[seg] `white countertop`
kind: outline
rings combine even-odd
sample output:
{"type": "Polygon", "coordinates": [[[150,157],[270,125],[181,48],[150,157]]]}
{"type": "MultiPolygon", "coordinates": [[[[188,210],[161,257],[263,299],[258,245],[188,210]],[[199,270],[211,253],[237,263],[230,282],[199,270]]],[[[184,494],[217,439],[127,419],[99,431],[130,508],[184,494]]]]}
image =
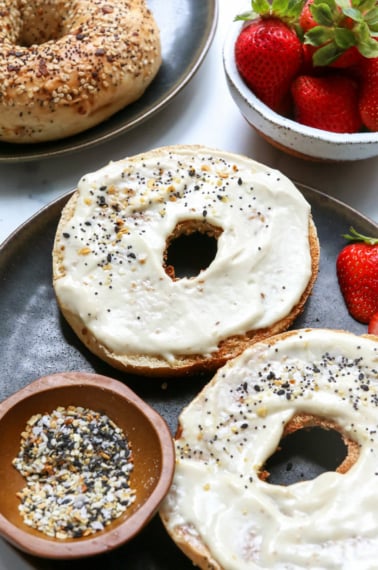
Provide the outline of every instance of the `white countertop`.
{"type": "Polygon", "coordinates": [[[140,126],[113,140],[74,154],[31,162],[0,164],[0,244],[24,222],[44,206],[67,191],[73,189],[83,174],[96,170],[108,162],[152,148],[168,144],[189,143],[202,144],[244,154],[279,170],[294,180],[318,189],[351,206],[372,220],[378,222],[378,158],[343,164],[327,164],[311,162],[289,156],[269,145],[242,118],[228,91],[222,65],[222,44],[235,14],[249,7],[249,0],[219,0],[219,22],[213,43],[201,67],[192,80],[165,108],[140,126]]]}

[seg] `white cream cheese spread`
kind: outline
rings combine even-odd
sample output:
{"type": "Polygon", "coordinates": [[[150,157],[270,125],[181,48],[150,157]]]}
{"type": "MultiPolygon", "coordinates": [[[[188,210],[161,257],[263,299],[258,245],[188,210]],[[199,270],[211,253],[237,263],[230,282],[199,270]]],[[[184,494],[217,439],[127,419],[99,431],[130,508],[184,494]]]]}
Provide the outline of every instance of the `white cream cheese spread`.
{"type": "Polygon", "coordinates": [[[310,206],[291,181],[279,172],[244,157],[201,147],[182,146],[160,149],[109,164],[98,171],[83,177],[78,186],[74,215],[61,230],[63,268],[55,285],[60,301],[68,310],[77,315],[98,340],[116,354],[159,355],[169,360],[180,354],[210,354],[217,350],[218,343],[229,336],[270,326],[286,316],[299,301],[311,277],[311,259],[309,243],[309,226],[310,206]],[[165,272],[163,260],[167,240],[179,222],[208,223],[220,229],[215,260],[195,277],[172,280],[165,272]]]}
{"type": "Polygon", "coordinates": [[[252,570],[256,569],[297,570],[310,568],[314,570],[376,570],[378,566],[378,388],[378,342],[371,337],[359,337],[350,333],[318,329],[297,331],[280,340],[256,344],[222,368],[198,396],[182,413],[180,419],[181,432],[176,444],[176,470],[172,488],[162,507],[161,513],[171,533],[176,527],[182,527],[205,543],[221,568],[228,570],[252,570]],[[282,436],[284,425],[297,413],[306,413],[333,420],[359,447],[359,455],[354,465],[344,474],[328,471],[313,479],[285,486],[272,484],[259,478],[258,471],[276,450],[282,436]]]}

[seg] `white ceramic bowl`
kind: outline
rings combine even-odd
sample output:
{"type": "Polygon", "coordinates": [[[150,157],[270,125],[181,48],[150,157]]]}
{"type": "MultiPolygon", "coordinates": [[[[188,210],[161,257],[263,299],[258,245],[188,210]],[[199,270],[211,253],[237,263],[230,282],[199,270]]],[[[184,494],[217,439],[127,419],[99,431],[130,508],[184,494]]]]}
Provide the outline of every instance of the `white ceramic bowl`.
{"type": "Polygon", "coordinates": [[[257,98],[246,85],[239,74],[235,64],[234,47],[237,37],[244,24],[243,22],[234,22],[225,41],[223,51],[223,62],[228,85],[232,96],[246,120],[251,124],[258,133],[273,145],[290,154],[310,160],[323,161],[353,161],[378,156],[378,132],[347,134],[333,133],[302,125],[275,112],[257,98]]]}

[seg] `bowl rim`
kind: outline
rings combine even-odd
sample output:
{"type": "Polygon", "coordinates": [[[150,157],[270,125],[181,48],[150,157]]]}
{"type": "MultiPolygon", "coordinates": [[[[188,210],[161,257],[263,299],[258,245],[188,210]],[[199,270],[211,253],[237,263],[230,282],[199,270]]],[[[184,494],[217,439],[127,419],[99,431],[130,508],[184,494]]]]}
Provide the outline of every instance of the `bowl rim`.
{"type": "Polygon", "coordinates": [[[378,133],[369,131],[368,132],[348,133],[335,133],[303,125],[294,120],[279,114],[265,104],[250,90],[241,77],[237,69],[234,56],[234,47],[237,37],[242,29],[250,23],[249,21],[240,21],[238,22],[233,22],[225,38],[223,45],[223,65],[228,79],[247,105],[252,107],[264,118],[274,124],[279,128],[289,130],[299,135],[306,136],[326,142],[335,143],[339,145],[362,144],[378,144],[378,133]]]}
{"type": "Polygon", "coordinates": [[[44,376],[35,380],[0,402],[0,421],[13,408],[24,400],[52,390],[61,388],[89,386],[97,388],[103,392],[107,391],[126,400],[145,416],[152,426],[160,443],[162,462],[158,480],[151,493],[143,503],[121,523],[84,539],[76,539],[61,541],[47,537],[34,535],[15,525],[0,513],[0,535],[10,543],[26,553],[43,558],[60,559],[70,559],[87,557],[103,553],[118,547],[132,539],[150,520],[157,512],[162,501],[170,488],[173,479],[175,463],[174,441],[167,423],[162,416],[127,386],[120,381],[109,377],[94,373],[78,372],[63,372],[44,376]]]}

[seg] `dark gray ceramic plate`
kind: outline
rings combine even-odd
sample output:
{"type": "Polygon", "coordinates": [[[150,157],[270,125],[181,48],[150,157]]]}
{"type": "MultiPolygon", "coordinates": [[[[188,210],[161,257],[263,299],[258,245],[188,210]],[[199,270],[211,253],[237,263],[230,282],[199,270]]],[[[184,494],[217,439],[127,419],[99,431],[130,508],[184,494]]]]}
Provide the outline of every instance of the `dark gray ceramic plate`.
{"type": "MultiPolygon", "coordinates": [[[[40,376],[65,370],[92,371],[117,378],[125,382],[163,416],[174,434],[178,415],[183,406],[189,403],[209,378],[201,377],[176,379],[169,381],[131,377],[118,372],[101,362],[84,348],[61,317],[57,308],[51,284],[51,253],[54,235],[61,210],[69,196],[64,196],[41,211],[10,237],[0,248],[0,313],[1,317],[0,338],[0,399],[3,399],[40,376]]],[[[292,328],[311,327],[343,328],[359,334],[366,332],[366,327],[353,320],[348,314],[339,290],[335,273],[335,259],[345,242],[341,235],[352,225],[362,233],[378,236],[378,226],[354,210],[324,194],[297,184],[311,204],[321,244],[321,261],[318,279],[304,312],[292,328]]],[[[32,568],[55,570],[95,569],[160,570],[190,570],[194,567],[181,553],[166,534],[157,516],[145,530],[130,543],[117,551],[93,559],[66,562],[34,559],[21,554],[0,540],[0,570],[24,570],[32,568]]],[[[316,475],[319,465],[300,457],[298,467],[302,477],[310,478],[316,475]]],[[[288,463],[281,467],[285,479],[288,463]]]]}
{"type": "Polygon", "coordinates": [[[163,63],[156,78],[140,100],[122,110],[106,121],[95,127],[78,135],[58,141],[33,145],[18,145],[7,143],[0,143],[0,162],[8,162],[27,161],[57,156],[88,148],[111,139],[139,125],[166,106],[192,78],[200,66],[212,42],[217,24],[217,0],[148,0],[148,4],[156,19],[160,29],[162,46],[163,63]]]}

